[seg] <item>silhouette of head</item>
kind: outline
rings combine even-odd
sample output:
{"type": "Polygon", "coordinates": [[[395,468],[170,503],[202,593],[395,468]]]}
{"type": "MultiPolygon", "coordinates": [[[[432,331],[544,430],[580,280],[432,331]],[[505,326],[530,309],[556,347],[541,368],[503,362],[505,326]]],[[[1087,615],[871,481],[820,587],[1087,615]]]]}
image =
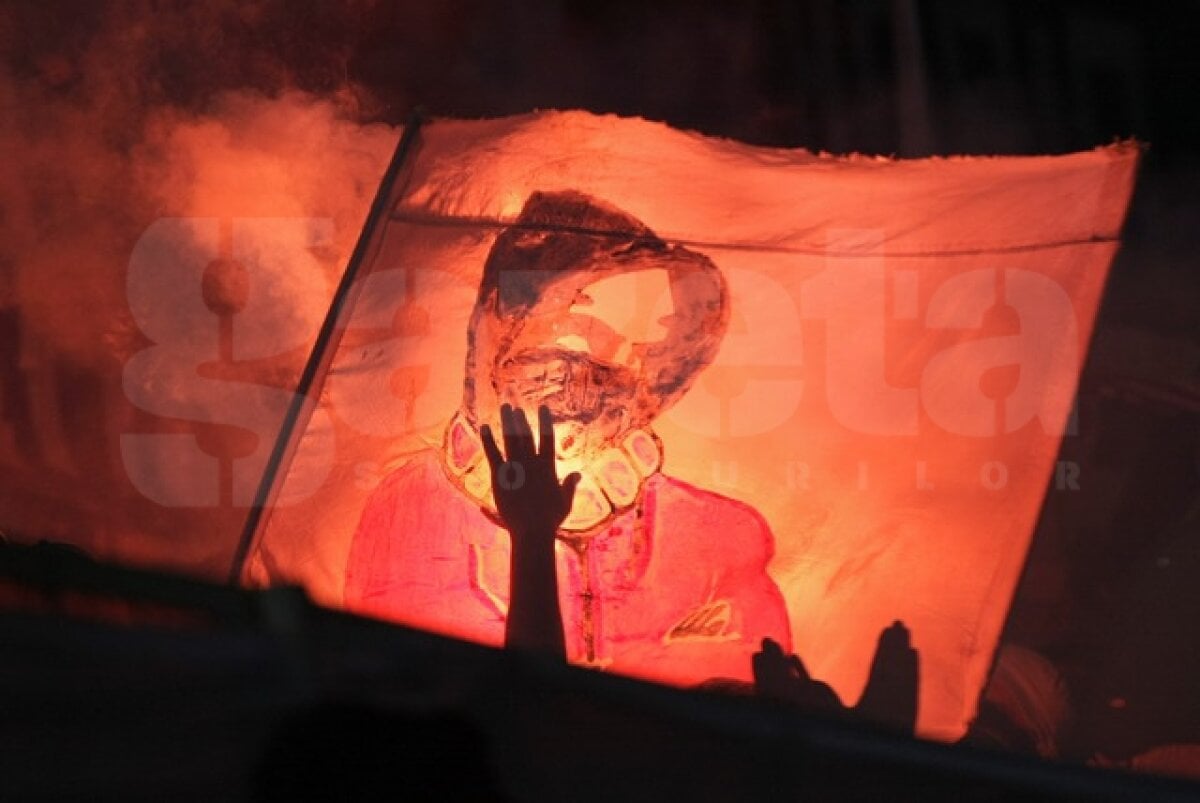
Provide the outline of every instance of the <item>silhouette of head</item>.
{"type": "Polygon", "coordinates": [[[504,402],[530,409],[545,403],[553,413],[562,457],[610,445],[631,429],[644,427],[686,393],[698,372],[714,358],[728,321],[727,291],[721,273],[708,258],[678,245],[670,246],[634,217],[586,195],[572,191],[531,194],[517,220],[497,237],[486,263],[469,329],[464,408],[473,424],[485,423],[504,402]]]}

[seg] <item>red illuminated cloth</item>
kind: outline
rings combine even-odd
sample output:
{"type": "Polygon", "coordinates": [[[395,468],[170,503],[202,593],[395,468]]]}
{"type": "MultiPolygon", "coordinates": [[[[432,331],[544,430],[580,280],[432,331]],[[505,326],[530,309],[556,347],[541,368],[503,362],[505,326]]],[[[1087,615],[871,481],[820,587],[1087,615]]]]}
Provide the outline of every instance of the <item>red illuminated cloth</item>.
{"type": "MultiPolygon", "coordinates": [[[[370,243],[362,277],[338,320],[339,338],[315,408],[281,480],[278,505],[258,535],[246,575],[257,583],[299,581],[318,599],[496,644],[506,582],[503,540],[481,509],[480,479],[442,467],[447,429],[464,408],[471,324],[490,255],[570,229],[585,237],[608,236],[605,220],[623,218],[622,235],[651,236],[701,276],[720,276],[728,313],[713,353],[645,429],[662,443],[662,466],[641,481],[642,496],[655,498],[660,520],[647,527],[651,568],[632,588],[652,590],[653,600],[599,606],[596,657],[616,671],[683,682],[727,674],[717,645],[694,673],[676,672],[667,649],[643,656],[613,640],[628,634],[651,650],[694,607],[728,598],[739,638],[750,639],[779,630],[774,594],[761,584],[762,568],[783,596],[793,649],[844,700],[858,699],[882,628],[902,619],[921,658],[918,731],[956,739],[974,715],[1043,499],[1088,481],[1077,468],[1055,462],[1133,182],[1138,148],[1126,143],[1063,156],[900,160],[754,147],[674,130],[652,122],[575,112],[548,112],[487,121],[435,121],[424,128],[370,243]],[[590,199],[601,225],[514,227],[538,197],[590,199]],[[417,592],[435,575],[454,593],[417,592]],[[693,528],[685,513],[697,498],[706,500],[693,528]]],[[[580,561],[565,551],[558,566],[569,640],[579,638],[580,561]]],[[[643,340],[660,319],[653,290],[604,289],[593,302],[629,297],[643,340]]],[[[633,545],[623,533],[596,537],[620,553],[633,545]]],[[[631,387],[648,388],[654,378],[648,368],[631,387]]],[[[593,593],[610,593],[621,586],[597,581],[593,593]]],[[[620,523],[637,508],[632,501],[615,513],[620,523]]],[[[512,377],[530,366],[514,360],[512,377]]]]}
{"type": "MultiPolygon", "coordinates": [[[[557,547],[557,571],[569,660],[646,678],[691,686],[713,677],[750,679],[750,657],[765,636],[790,644],[786,611],[781,593],[765,571],[774,545],[764,519],[748,506],[658,474],[647,480],[640,502],[574,548],[559,540],[557,547]]],[[[345,603],[353,610],[485,644],[502,645],[508,598],[510,550],[508,536],[449,480],[440,456],[431,450],[389,476],[369,498],[353,540],[346,569],[345,603]]]]}

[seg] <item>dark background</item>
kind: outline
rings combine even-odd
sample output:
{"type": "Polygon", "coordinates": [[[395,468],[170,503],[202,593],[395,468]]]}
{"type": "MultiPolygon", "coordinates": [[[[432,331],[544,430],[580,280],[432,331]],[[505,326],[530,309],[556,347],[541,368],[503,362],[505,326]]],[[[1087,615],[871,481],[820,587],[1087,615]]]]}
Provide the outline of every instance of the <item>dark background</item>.
{"type": "MultiPolygon", "coordinates": [[[[1006,638],[1052,660],[1066,680],[1073,715],[1061,749],[1071,758],[1126,757],[1157,744],[1200,741],[1200,527],[1197,425],[1200,406],[1199,274],[1195,257],[1200,240],[1200,6],[1195,3],[1054,2],[966,3],[953,0],[688,2],[526,0],[501,5],[477,1],[315,4],[267,0],[245,3],[186,4],[8,3],[0,17],[7,74],[13,82],[41,85],[49,97],[70,97],[84,86],[79,57],[137,27],[142,31],[137,69],[124,91],[136,109],[171,107],[200,113],[225,89],[350,95],[360,120],[398,123],[419,103],[431,114],[481,118],[544,108],[578,108],[635,115],[757,144],[897,155],[1062,153],[1133,137],[1148,145],[1118,259],[1113,269],[1079,396],[1077,433],[1065,440],[1062,459],[1080,464],[1079,490],[1050,489],[1031,557],[1010,618],[1006,638]]],[[[64,373],[63,416],[76,416],[89,377],[64,373]]],[[[6,394],[18,397],[21,376],[8,371],[6,394]]],[[[101,132],[121,147],[123,128],[101,132]]]]}

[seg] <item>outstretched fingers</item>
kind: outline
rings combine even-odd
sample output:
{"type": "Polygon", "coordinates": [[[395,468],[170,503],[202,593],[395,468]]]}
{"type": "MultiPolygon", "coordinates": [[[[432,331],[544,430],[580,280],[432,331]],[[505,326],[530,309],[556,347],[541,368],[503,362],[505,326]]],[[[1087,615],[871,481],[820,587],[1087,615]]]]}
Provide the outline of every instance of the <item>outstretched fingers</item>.
{"type": "Polygon", "coordinates": [[[561,488],[562,500],[565,510],[570,511],[572,506],[577,487],[581,479],[581,474],[578,472],[572,472],[562,481],[561,488]]]}
{"type": "MultiPolygon", "coordinates": [[[[546,406],[541,406],[538,412],[539,434],[536,439],[523,409],[504,404],[500,409],[501,428],[504,442],[504,449],[502,453],[491,426],[487,424],[481,425],[480,432],[483,447],[489,464],[494,471],[507,462],[526,463],[539,459],[553,468],[555,459],[555,445],[552,415],[546,406]]],[[[574,493],[574,484],[570,490],[574,493]]]]}
{"type": "Polygon", "coordinates": [[[555,452],[555,443],[552,414],[547,405],[541,405],[538,409],[539,431],[539,442],[538,455],[544,460],[554,461],[555,452]]]}
{"type": "Polygon", "coordinates": [[[517,436],[515,426],[515,418],[513,408],[507,404],[502,404],[500,410],[501,427],[504,444],[504,450],[507,460],[513,460],[517,458],[517,446],[516,442],[517,436]]]}
{"type": "Polygon", "coordinates": [[[516,423],[519,434],[521,447],[523,450],[523,456],[527,459],[531,459],[537,455],[536,441],[525,410],[521,408],[514,408],[514,414],[516,423]]]}
{"type": "Polygon", "coordinates": [[[509,461],[524,463],[534,456],[534,438],[524,411],[507,404],[501,406],[501,417],[504,430],[505,450],[509,461]]]}
{"type": "Polygon", "coordinates": [[[489,424],[484,424],[481,428],[480,432],[483,448],[488,462],[493,474],[497,471],[504,462],[504,458],[501,453],[491,428],[489,424]]]}

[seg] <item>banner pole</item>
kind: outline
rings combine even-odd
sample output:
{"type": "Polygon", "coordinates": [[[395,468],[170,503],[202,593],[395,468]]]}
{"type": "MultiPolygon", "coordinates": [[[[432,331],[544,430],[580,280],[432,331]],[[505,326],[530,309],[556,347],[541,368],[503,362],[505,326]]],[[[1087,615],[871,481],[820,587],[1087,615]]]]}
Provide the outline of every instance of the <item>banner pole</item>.
{"type": "Polygon", "coordinates": [[[240,586],[246,562],[266,521],[267,511],[277,494],[300,437],[311,416],[323,380],[339,339],[337,325],[344,312],[353,305],[352,292],[382,219],[386,216],[395,183],[415,146],[419,131],[424,121],[422,113],[418,108],[410,114],[391,160],[384,174],[352,253],[336,290],[285,415],[240,536],[228,576],[228,584],[240,586]]]}

